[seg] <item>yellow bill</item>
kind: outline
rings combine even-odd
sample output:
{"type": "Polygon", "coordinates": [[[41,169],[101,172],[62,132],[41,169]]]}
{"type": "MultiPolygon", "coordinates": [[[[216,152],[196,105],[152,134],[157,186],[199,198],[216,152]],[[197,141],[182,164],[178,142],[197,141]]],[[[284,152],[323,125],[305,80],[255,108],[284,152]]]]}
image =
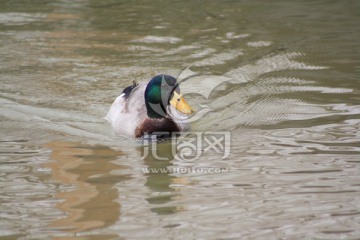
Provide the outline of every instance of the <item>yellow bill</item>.
{"type": "Polygon", "coordinates": [[[176,109],[180,112],[184,114],[192,114],[194,112],[192,108],[190,107],[182,96],[175,91],[174,90],[174,94],[171,100],[170,99],[170,104],[176,109]]]}

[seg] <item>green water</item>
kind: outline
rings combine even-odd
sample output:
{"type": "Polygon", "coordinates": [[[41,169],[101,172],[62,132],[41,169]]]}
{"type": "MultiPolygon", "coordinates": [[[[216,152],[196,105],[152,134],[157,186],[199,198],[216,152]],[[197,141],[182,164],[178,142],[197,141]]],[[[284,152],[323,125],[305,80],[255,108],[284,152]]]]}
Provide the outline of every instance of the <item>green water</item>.
{"type": "Polygon", "coordinates": [[[69,1],[61,0],[49,1],[1,0],[0,5],[0,239],[293,239],[355,239],[360,237],[360,160],[360,80],[360,1],[354,1],[159,1],[95,1],[87,0],[69,1]],[[212,131],[231,134],[230,154],[225,159],[213,152],[203,152],[197,160],[185,161],[175,157],[170,142],[156,145],[159,155],[168,159],[161,161],[140,142],[114,135],[109,124],[102,119],[117,96],[134,80],[142,82],[162,73],[178,76],[188,66],[200,75],[200,80],[189,81],[183,87],[187,100],[198,112],[206,106],[209,111],[191,126],[193,131],[203,133],[212,131]],[[147,172],[143,169],[175,169],[224,169],[222,173],[206,172],[147,172]]]}

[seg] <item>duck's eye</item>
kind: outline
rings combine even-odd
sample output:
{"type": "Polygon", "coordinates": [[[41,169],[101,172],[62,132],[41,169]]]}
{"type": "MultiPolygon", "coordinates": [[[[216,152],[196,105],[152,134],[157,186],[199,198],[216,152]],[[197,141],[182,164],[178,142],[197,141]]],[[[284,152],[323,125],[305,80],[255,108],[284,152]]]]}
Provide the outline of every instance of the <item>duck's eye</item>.
{"type": "Polygon", "coordinates": [[[180,98],[178,98],[177,101],[180,101],[180,98]]]}

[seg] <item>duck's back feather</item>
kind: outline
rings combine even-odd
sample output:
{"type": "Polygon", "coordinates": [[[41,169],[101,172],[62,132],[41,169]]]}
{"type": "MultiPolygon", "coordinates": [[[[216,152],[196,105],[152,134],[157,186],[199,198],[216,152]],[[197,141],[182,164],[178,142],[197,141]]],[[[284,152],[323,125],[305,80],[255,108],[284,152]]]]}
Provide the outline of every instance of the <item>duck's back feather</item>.
{"type": "Polygon", "coordinates": [[[126,100],[127,99],[129,98],[131,93],[139,84],[134,81],[133,80],[133,85],[126,87],[123,91],[121,95],[124,94],[123,96],[126,100]]]}

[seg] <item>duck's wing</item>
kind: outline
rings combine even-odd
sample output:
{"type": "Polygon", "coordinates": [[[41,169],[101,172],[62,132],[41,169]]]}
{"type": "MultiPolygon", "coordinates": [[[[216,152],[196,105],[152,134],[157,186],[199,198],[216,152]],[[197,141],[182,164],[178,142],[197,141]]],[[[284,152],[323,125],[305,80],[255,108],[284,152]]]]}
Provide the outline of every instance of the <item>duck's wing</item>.
{"type": "Polygon", "coordinates": [[[146,116],[146,109],[145,105],[144,94],[147,83],[142,83],[138,84],[134,84],[124,89],[120,96],[116,98],[109,111],[105,118],[112,126],[115,132],[120,135],[128,135],[133,136],[136,128],[140,121],[144,120],[146,116]]]}
{"type": "Polygon", "coordinates": [[[121,112],[123,112],[126,107],[126,103],[134,89],[136,89],[136,86],[137,88],[139,84],[134,81],[132,85],[125,88],[122,92],[115,100],[109,110],[107,114],[104,118],[106,120],[110,123],[114,123],[116,119],[121,112]]]}

